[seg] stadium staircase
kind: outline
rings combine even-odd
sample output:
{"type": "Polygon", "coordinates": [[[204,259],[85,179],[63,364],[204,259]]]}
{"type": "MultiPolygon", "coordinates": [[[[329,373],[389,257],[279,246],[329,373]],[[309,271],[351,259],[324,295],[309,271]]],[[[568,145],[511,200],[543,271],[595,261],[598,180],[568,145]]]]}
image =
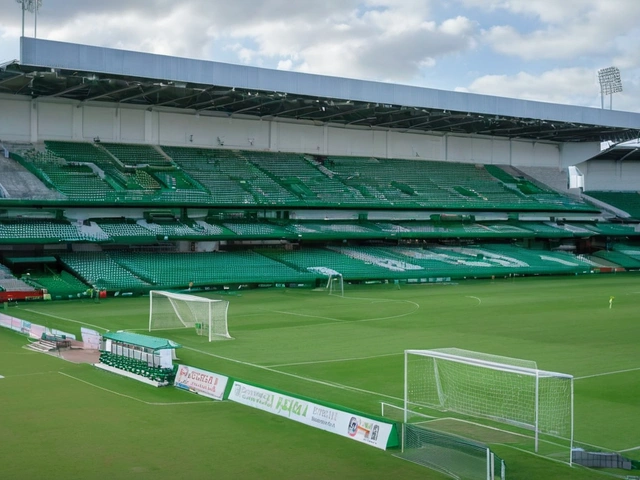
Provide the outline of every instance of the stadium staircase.
{"type": "Polygon", "coordinates": [[[27,347],[35,351],[47,353],[58,349],[56,342],[44,339],[39,339],[38,341],[29,343],[27,347]]]}

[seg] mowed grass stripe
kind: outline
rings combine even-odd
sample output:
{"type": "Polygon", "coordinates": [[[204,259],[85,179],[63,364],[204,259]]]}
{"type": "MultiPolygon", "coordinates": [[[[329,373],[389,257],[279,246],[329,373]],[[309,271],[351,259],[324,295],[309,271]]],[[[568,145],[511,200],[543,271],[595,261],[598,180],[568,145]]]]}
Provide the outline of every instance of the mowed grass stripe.
{"type": "MultiPolygon", "coordinates": [[[[225,297],[229,302],[229,330],[236,340],[209,343],[189,330],[160,332],[186,346],[177,352],[182,362],[295,393],[378,414],[381,400],[403,398],[403,350],[418,348],[456,347],[537,361],[539,368],[567,373],[583,378],[575,384],[576,398],[575,440],[612,449],[629,449],[629,456],[637,455],[637,433],[640,429],[640,384],[634,371],[610,375],[599,374],[637,369],[639,276],[627,274],[612,276],[547,277],[470,281],[445,287],[424,285],[401,286],[347,286],[345,300],[306,290],[282,289],[243,291],[242,295],[225,297]],[[323,321],[276,312],[289,312],[333,318],[340,321],[323,321]],[[608,296],[616,296],[612,309],[608,309],[608,296]]],[[[148,323],[148,298],[105,299],[99,304],[77,301],[58,301],[47,304],[30,304],[28,309],[110,329],[144,329],[148,323]]],[[[497,448],[508,461],[508,478],[537,479],[602,478],[588,471],[550,466],[550,462],[519,452],[497,448]]],[[[88,382],[151,402],[175,401],[175,397],[125,379],[112,379],[95,369],[72,371],[65,372],[88,382]]],[[[258,419],[282,427],[279,419],[240,413],[232,427],[247,432],[260,429],[258,419]]],[[[132,405],[146,405],[123,398],[124,405],[107,392],[95,391],[117,403],[122,418],[130,418],[132,405]]],[[[79,324],[47,317],[51,326],[79,334],[79,324]]],[[[263,453],[253,451],[234,437],[223,447],[240,449],[257,458],[263,453]]],[[[395,465],[395,475],[411,479],[412,469],[404,462],[395,465]]],[[[378,471],[365,466],[351,478],[380,476],[378,471]]],[[[281,469],[283,445],[268,452],[281,469]]],[[[195,427],[192,438],[207,442],[207,434],[195,427]]],[[[441,478],[429,471],[418,467],[424,478],[441,478]]],[[[44,318],[35,313],[25,312],[36,324],[44,318]]],[[[308,478],[326,478],[326,473],[307,472],[308,478]]],[[[20,317],[20,309],[11,307],[9,313],[20,317]]],[[[36,381],[36,376],[11,381],[36,381]]],[[[178,407],[165,406],[162,413],[178,407]]],[[[263,472],[247,468],[241,472],[263,472]]],[[[217,416],[219,407],[208,413],[217,416]]]]}

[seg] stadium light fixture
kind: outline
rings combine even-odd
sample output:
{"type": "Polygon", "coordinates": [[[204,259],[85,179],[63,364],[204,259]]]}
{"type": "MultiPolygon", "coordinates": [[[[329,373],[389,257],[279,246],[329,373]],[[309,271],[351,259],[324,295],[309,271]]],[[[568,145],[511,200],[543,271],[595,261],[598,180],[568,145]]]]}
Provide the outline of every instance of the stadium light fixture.
{"type": "Polygon", "coordinates": [[[601,108],[604,109],[604,95],[610,95],[610,111],[612,108],[612,94],[623,91],[622,86],[620,71],[617,67],[609,67],[598,70],[598,76],[601,92],[601,108]]]}
{"type": "Polygon", "coordinates": [[[37,28],[37,13],[42,5],[42,0],[16,0],[17,3],[21,4],[22,10],[22,36],[24,37],[25,12],[25,10],[35,14],[34,27],[34,36],[36,36],[37,28]]]}
{"type": "MultiPolygon", "coordinates": [[[[34,21],[34,38],[37,38],[37,13],[40,8],[42,4],[42,0],[16,0],[17,3],[21,4],[22,14],[22,31],[21,36],[24,37],[25,33],[25,12],[28,11],[35,14],[34,21]]],[[[21,44],[20,58],[21,62],[23,57],[22,53],[22,46],[21,44]]]]}

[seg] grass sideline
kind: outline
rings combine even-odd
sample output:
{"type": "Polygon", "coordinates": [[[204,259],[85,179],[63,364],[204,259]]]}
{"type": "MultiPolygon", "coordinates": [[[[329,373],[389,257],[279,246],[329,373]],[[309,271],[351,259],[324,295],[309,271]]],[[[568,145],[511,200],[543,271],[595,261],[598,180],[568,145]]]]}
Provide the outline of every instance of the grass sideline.
{"type": "MultiPolygon", "coordinates": [[[[157,332],[186,346],[177,352],[184,363],[379,415],[381,402],[400,405],[403,388],[403,350],[456,347],[537,361],[539,368],[575,375],[575,440],[609,450],[628,450],[639,446],[640,416],[640,361],[637,356],[639,326],[636,313],[640,298],[640,277],[627,274],[614,276],[546,277],[467,281],[457,285],[394,285],[346,286],[345,299],[306,289],[260,289],[229,297],[229,331],[236,340],[210,343],[190,331],[157,332]],[[616,297],[610,310],[609,296],[616,297]]],[[[0,394],[3,416],[0,437],[3,447],[3,470],[12,478],[36,478],[46,472],[48,478],[101,478],[107,472],[110,478],[219,478],[258,476],[262,478],[384,478],[387,474],[404,478],[438,479],[444,476],[367,446],[229,402],[212,402],[176,389],[156,389],[89,367],[21,349],[26,339],[2,328],[0,338],[0,394]]],[[[140,331],[148,325],[148,297],[62,302],[24,304],[10,308],[8,314],[76,333],[84,323],[111,330],[126,329],[140,331]]],[[[606,478],[602,473],[568,466],[497,444],[492,448],[507,462],[507,478],[529,479],[606,478]]],[[[624,454],[640,460],[640,448],[624,454]]]]}

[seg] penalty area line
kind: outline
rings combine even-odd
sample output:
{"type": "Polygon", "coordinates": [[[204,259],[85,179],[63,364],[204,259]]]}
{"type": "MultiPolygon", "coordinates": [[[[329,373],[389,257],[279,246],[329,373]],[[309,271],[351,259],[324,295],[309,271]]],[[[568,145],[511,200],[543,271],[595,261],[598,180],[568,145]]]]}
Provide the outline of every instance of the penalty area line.
{"type": "Polygon", "coordinates": [[[71,319],[42,312],[30,309],[24,309],[24,308],[20,310],[22,310],[40,315],[46,316],[57,319],[82,325],[90,326],[91,327],[106,331],[109,331],[106,328],[91,324],[84,322],[71,319]]]}
{"type": "Polygon", "coordinates": [[[312,361],[282,364],[269,365],[266,367],[273,368],[286,367],[290,366],[309,365],[338,362],[353,361],[373,359],[386,357],[393,356],[404,355],[401,353],[394,353],[390,354],[384,354],[372,356],[358,357],[327,360],[312,361]]]}
{"type": "Polygon", "coordinates": [[[126,398],[148,405],[157,406],[171,406],[178,405],[215,403],[212,401],[202,401],[180,402],[149,402],[135,397],[111,390],[62,372],[58,371],[57,373],[77,381],[101,390],[126,398]]]}
{"type": "Polygon", "coordinates": [[[183,345],[182,348],[196,352],[205,355],[231,362],[251,367],[287,376],[301,380],[338,389],[371,395],[374,395],[398,401],[403,401],[404,399],[380,393],[327,381],[319,380],[278,370],[270,367],[256,364],[218,355],[183,345]]]}
{"type": "Polygon", "coordinates": [[[640,446],[635,446],[637,447],[633,447],[621,450],[616,450],[619,452],[628,452],[638,450],[640,450],[640,446]]]}
{"type": "Polygon", "coordinates": [[[640,370],[640,366],[635,368],[627,369],[615,371],[601,373],[583,376],[578,377],[574,377],[574,380],[579,380],[604,376],[623,373],[631,372],[640,370]]]}

